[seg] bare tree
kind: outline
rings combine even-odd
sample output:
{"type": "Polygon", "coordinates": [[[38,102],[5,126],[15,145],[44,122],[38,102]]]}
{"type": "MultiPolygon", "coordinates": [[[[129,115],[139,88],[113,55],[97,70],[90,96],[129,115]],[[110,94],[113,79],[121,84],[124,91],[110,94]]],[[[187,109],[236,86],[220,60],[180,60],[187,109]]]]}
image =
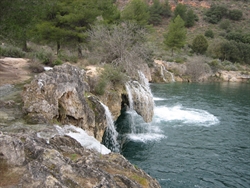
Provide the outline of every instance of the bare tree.
{"type": "Polygon", "coordinates": [[[186,74],[189,75],[192,81],[202,81],[202,79],[211,73],[211,70],[208,64],[206,63],[205,62],[204,56],[195,56],[187,62],[187,67],[186,74]]]}
{"type": "Polygon", "coordinates": [[[137,71],[142,63],[147,63],[151,58],[152,53],[147,46],[146,41],[147,33],[145,29],[138,26],[138,25],[131,23],[121,23],[123,24],[110,26],[104,25],[97,25],[93,26],[89,32],[90,42],[90,52],[89,59],[97,63],[108,63],[121,67],[123,71],[127,74],[132,77],[137,75],[137,71]]]}

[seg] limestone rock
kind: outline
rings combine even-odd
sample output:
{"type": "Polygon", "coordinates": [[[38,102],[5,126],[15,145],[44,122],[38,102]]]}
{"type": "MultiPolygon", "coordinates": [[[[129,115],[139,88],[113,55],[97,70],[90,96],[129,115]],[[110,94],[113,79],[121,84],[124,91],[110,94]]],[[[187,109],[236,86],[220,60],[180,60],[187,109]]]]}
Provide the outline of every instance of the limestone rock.
{"type": "Polygon", "coordinates": [[[218,71],[214,76],[224,81],[231,82],[246,82],[250,80],[250,76],[248,72],[245,73],[245,74],[240,71],[218,71]]]}
{"type": "MultiPolygon", "coordinates": [[[[103,187],[112,188],[122,187],[133,188],[150,187],[155,188],[160,187],[158,182],[143,171],[137,168],[126,160],[122,155],[115,153],[111,153],[107,155],[102,155],[94,151],[82,147],[77,141],[70,137],[66,136],[56,136],[50,139],[48,144],[44,139],[37,137],[37,133],[27,133],[6,135],[6,133],[0,136],[0,153],[7,156],[6,151],[10,150],[19,162],[16,162],[17,165],[21,165],[22,171],[16,171],[13,166],[7,166],[8,173],[15,173],[15,177],[19,177],[13,182],[8,182],[9,176],[3,174],[6,179],[4,186],[7,187],[27,187],[31,188],[44,187],[59,187],[63,188],[72,187],[79,187],[92,188],[103,187]],[[15,155],[13,148],[13,144],[6,144],[5,139],[9,140],[9,143],[18,143],[20,149],[17,151],[22,151],[21,155],[15,155]],[[18,160],[18,156],[22,159],[18,160]]],[[[10,158],[6,158],[7,162],[12,163],[14,158],[10,158]]]]}
{"type": "Polygon", "coordinates": [[[23,143],[19,139],[6,135],[0,134],[0,160],[2,160],[4,159],[8,161],[8,164],[13,165],[22,166],[25,160],[24,147],[23,143]]]}
{"type": "MultiPolygon", "coordinates": [[[[37,75],[33,81],[28,85],[25,86],[22,94],[24,105],[23,109],[27,115],[27,120],[32,123],[44,123],[51,124],[55,121],[64,124],[71,124],[82,128],[89,133],[88,134],[96,137],[100,142],[103,135],[106,125],[107,124],[99,122],[105,122],[105,119],[100,120],[100,117],[96,118],[100,113],[97,109],[98,113],[95,113],[94,109],[97,105],[97,103],[93,104],[87,97],[90,93],[90,88],[86,80],[86,75],[85,71],[69,64],[63,64],[65,65],[55,67],[51,70],[37,75]],[[95,120],[99,118],[96,126],[95,120]]],[[[100,104],[98,108],[101,108],[100,104]]]]}

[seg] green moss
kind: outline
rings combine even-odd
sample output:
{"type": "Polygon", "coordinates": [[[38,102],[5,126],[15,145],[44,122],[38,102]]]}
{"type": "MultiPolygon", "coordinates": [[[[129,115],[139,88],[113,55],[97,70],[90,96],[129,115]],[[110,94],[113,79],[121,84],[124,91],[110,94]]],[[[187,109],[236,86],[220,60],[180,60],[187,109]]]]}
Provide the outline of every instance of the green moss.
{"type": "Polygon", "coordinates": [[[149,183],[147,179],[143,177],[139,176],[135,174],[134,174],[131,176],[129,177],[134,180],[140,184],[141,185],[143,186],[141,187],[148,187],[149,183]]]}

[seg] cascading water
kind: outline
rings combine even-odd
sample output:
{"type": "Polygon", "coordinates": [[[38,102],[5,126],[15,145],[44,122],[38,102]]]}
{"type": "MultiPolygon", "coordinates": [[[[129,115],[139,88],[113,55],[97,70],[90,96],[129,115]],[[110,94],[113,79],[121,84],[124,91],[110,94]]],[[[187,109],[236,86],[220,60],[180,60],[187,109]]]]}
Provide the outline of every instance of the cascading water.
{"type": "Polygon", "coordinates": [[[154,99],[150,87],[148,80],[142,72],[138,72],[139,77],[138,81],[130,81],[126,83],[126,89],[129,108],[126,109],[126,111],[122,111],[121,115],[116,122],[117,130],[119,133],[119,137],[118,137],[121,148],[121,152],[132,143],[137,142],[142,142],[144,143],[150,141],[154,141],[166,137],[159,132],[159,128],[154,125],[154,122],[150,123],[154,114],[154,99]]]}
{"type": "Polygon", "coordinates": [[[171,78],[171,81],[174,82],[175,82],[175,79],[173,73],[169,72],[165,67],[166,66],[161,65],[161,75],[164,81],[164,82],[168,82],[166,78],[165,77],[165,73],[168,74],[170,74],[171,78]]]}
{"type": "Polygon", "coordinates": [[[108,148],[114,152],[119,152],[119,148],[120,148],[118,141],[117,143],[118,132],[116,131],[112,116],[110,111],[108,107],[102,103],[101,104],[105,110],[106,119],[107,123],[107,128],[106,128],[104,137],[103,141],[102,141],[104,145],[108,147],[108,148]]]}
{"type": "Polygon", "coordinates": [[[138,81],[130,81],[126,83],[126,88],[128,96],[129,104],[129,108],[132,112],[133,110],[135,111],[140,115],[142,116],[145,122],[151,122],[152,120],[154,108],[154,105],[153,96],[150,89],[149,84],[147,79],[142,72],[138,72],[139,77],[138,81]]]}

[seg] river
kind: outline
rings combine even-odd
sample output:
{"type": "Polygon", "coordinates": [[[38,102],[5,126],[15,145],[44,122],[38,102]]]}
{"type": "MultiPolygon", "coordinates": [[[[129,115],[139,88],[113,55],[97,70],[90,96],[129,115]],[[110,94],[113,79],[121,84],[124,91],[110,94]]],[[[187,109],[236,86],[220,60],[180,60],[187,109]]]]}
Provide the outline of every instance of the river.
{"type": "Polygon", "coordinates": [[[141,117],[132,112],[124,112],[118,119],[116,124],[120,142],[122,146],[121,152],[130,162],[144,170],[159,181],[162,187],[184,188],[195,187],[199,188],[226,187],[250,187],[250,84],[224,83],[172,83],[170,84],[151,84],[150,86],[154,97],[155,107],[153,120],[150,124],[144,123],[141,117]]]}

